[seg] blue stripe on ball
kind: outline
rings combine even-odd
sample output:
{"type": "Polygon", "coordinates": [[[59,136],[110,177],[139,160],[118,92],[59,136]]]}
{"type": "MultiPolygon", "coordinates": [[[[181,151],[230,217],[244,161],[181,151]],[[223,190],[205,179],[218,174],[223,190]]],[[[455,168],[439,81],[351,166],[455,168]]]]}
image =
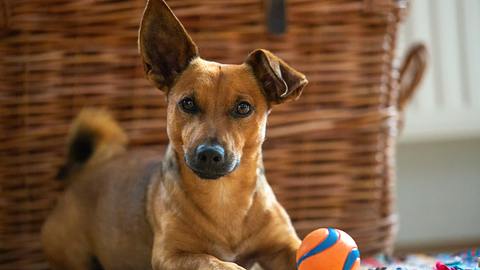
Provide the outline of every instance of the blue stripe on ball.
{"type": "Polygon", "coordinates": [[[328,234],[327,238],[301,257],[300,258],[297,263],[297,268],[299,267],[302,262],[306,259],[323,251],[332,246],[336,243],[339,238],[339,234],[336,230],[332,228],[328,228],[328,234]]]}
{"type": "Polygon", "coordinates": [[[352,267],[357,259],[360,257],[360,253],[358,249],[357,248],[353,248],[348,255],[343,267],[343,270],[351,270],[352,267]]]}

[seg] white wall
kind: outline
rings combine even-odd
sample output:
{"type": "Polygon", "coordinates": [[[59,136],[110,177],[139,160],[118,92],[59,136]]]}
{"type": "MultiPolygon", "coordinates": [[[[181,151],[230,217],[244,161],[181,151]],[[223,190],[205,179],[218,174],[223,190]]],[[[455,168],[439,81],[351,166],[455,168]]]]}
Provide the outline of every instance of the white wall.
{"type": "Polygon", "coordinates": [[[396,246],[405,247],[443,246],[460,244],[475,241],[480,245],[480,139],[413,143],[399,145],[397,158],[398,174],[397,188],[398,202],[398,208],[400,216],[400,229],[396,246]]]}
{"type": "Polygon", "coordinates": [[[401,30],[399,51],[400,55],[411,43],[419,41],[425,42],[430,52],[429,63],[425,78],[411,105],[407,110],[404,134],[400,139],[397,158],[398,174],[397,189],[400,224],[397,246],[406,248],[444,246],[476,242],[480,247],[480,8],[480,0],[412,0],[411,4],[410,15],[401,30]]]}
{"type": "Polygon", "coordinates": [[[411,0],[410,11],[406,21],[401,28],[399,39],[399,54],[402,55],[413,42],[422,42],[426,44],[429,52],[428,67],[423,81],[416,96],[407,112],[409,119],[406,123],[402,141],[428,141],[434,139],[444,139],[476,137],[480,136],[480,0],[411,0]]]}

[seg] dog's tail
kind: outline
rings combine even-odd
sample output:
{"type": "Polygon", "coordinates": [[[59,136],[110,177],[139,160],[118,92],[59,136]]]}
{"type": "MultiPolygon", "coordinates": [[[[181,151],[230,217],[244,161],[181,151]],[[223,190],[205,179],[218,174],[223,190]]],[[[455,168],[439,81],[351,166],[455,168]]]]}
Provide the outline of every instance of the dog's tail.
{"type": "Polygon", "coordinates": [[[74,173],[86,166],[106,160],[116,155],[125,151],[128,139],[125,133],[118,124],[106,110],[98,109],[83,109],[74,121],[71,127],[68,138],[68,154],[66,164],[58,171],[57,179],[62,180],[67,178],[74,173]]]}

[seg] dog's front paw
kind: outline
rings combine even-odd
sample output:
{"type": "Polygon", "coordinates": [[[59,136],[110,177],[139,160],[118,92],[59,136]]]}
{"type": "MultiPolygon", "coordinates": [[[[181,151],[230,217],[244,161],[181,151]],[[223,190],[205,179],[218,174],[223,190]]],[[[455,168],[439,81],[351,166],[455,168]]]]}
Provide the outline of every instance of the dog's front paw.
{"type": "Polygon", "coordinates": [[[246,270],[246,269],[242,267],[235,263],[227,262],[219,262],[219,264],[212,269],[215,270],[246,270]]]}

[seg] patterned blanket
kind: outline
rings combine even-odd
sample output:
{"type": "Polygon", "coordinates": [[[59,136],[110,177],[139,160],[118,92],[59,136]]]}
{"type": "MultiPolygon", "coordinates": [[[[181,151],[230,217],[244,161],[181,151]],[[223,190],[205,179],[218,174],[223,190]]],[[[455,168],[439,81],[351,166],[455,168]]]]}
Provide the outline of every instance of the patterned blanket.
{"type": "Polygon", "coordinates": [[[410,255],[400,259],[394,259],[384,256],[379,256],[372,258],[366,258],[362,260],[362,270],[480,270],[480,248],[475,248],[461,253],[445,253],[433,255],[417,254],[410,255]]]}

